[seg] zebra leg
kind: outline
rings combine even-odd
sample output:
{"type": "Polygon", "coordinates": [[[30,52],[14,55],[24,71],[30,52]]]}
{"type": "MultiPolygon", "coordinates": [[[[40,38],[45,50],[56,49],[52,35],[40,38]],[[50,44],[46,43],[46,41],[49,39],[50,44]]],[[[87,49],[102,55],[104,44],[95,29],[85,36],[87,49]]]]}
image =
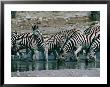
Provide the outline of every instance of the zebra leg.
{"type": "Polygon", "coordinates": [[[48,63],[48,46],[46,44],[45,49],[45,58],[48,63]]]}
{"type": "Polygon", "coordinates": [[[45,60],[46,58],[45,51],[41,51],[42,58],[45,60]]]}
{"type": "Polygon", "coordinates": [[[82,46],[79,46],[75,52],[74,53],[76,60],[78,60],[79,59],[77,55],[78,55],[78,53],[82,50],[82,46]]]}
{"type": "Polygon", "coordinates": [[[33,49],[26,48],[26,54],[27,58],[31,61],[33,61],[34,57],[33,59],[34,51],[33,49]]]}
{"type": "Polygon", "coordinates": [[[39,51],[36,50],[34,56],[33,54],[33,59],[38,60],[39,60],[39,51]]]}
{"type": "Polygon", "coordinates": [[[90,52],[89,54],[88,52],[87,59],[89,61],[96,61],[96,56],[94,52],[90,52]]]}
{"type": "Polygon", "coordinates": [[[46,64],[45,67],[47,71],[48,69],[48,47],[49,49],[48,45],[45,45],[45,54],[46,64]]]}
{"type": "Polygon", "coordinates": [[[55,59],[58,59],[58,53],[55,49],[53,52],[55,59]]]}
{"type": "Polygon", "coordinates": [[[86,53],[85,49],[84,51],[83,49],[83,55],[87,54],[86,53]]]}
{"type": "Polygon", "coordinates": [[[18,51],[17,54],[18,59],[20,59],[20,55],[18,51]]]}

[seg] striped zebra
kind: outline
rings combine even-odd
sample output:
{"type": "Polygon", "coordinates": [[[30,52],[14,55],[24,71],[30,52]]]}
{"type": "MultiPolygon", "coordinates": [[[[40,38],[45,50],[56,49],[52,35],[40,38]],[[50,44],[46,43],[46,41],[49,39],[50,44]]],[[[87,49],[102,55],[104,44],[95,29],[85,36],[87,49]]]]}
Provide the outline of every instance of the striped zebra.
{"type": "Polygon", "coordinates": [[[46,49],[45,49],[47,53],[46,52],[47,55],[53,52],[53,53],[56,59],[59,54],[60,50],[66,39],[70,37],[70,36],[76,32],[80,32],[80,30],[76,29],[72,29],[70,30],[62,31],[58,32],[50,37],[49,39],[45,41],[45,45],[46,49]]]}
{"type": "Polygon", "coordinates": [[[15,41],[19,34],[15,31],[13,32],[11,32],[11,46],[13,46],[16,42],[15,41]]]}
{"type": "MultiPolygon", "coordinates": [[[[33,52],[32,53],[33,56],[36,50],[44,52],[44,41],[42,35],[39,31],[38,29],[32,29],[34,30],[33,33],[25,33],[18,35],[18,36],[15,41],[16,41],[15,47],[17,52],[20,50],[25,49],[29,49],[33,52]]],[[[31,28],[37,28],[35,26],[31,28]]]]}
{"type": "Polygon", "coordinates": [[[12,31],[11,38],[11,49],[12,55],[17,53],[16,45],[16,41],[21,39],[27,37],[31,36],[33,33],[25,33],[19,34],[16,32],[13,33],[12,31]]]}
{"type": "Polygon", "coordinates": [[[16,38],[17,38],[19,34],[15,31],[13,32],[11,32],[11,54],[14,55],[16,54],[15,43],[16,45],[16,38]]]}
{"type": "MultiPolygon", "coordinates": [[[[96,21],[95,23],[91,24],[89,28],[87,28],[84,32],[85,35],[88,35],[92,33],[93,31],[95,35],[94,39],[100,36],[100,27],[99,22],[96,21]]],[[[87,50],[86,53],[84,50],[83,53],[85,52],[86,55],[87,50]]]]}
{"type": "Polygon", "coordinates": [[[100,26],[98,25],[97,27],[96,25],[94,26],[93,27],[86,30],[84,34],[79,32],[77,32],[71,35],[72,36],[67,39],[66,40],[64,44],[61,48],[61,53],[60,51],[61,54],[59,56],[60,59],[65,59],[69,57],[67,56],[66,58],[64,57],[70,53],[73,55],[71,56],[76,58],[77,61],[78,59],[77,54],[82,50],[84,49],[86,51],[90,46],[93,40],[93,39],[97,37],[97,35],[99,35],[100,30],[100,26]]]}
{"type": "Polygon", "coordinates": [[[35,34],[33,33],[37,30],[39,32],[38,28],[39,27],[34,24],[32,27],[32,31],[34,32],[31,33],[28,32],[26,33],[17,34],[19,33],[15,31],[13,32],[11,32],[11,45],[12,47],[15,43],[16,45],[16,40],[18,40],[22,38],[32,36],[30,35],[35,34]]]}
{"type": "Polygon", "coordinates": [[[88,29],[87,28],[84,32],[84,34],[87,35],[91,34],[93,31],[95,33],[95,37],[97,37],[100,33],[100,25],[97,24],[93,26],[92,24],[88,29]]]}
{"type": "Polygon", "coordinates": [[[100,51],[100,34],[98,37],[94,39],[89,48],[87,54],[87,59],[91,61],[92,59],[92,61],[96,61],[96,53],[100,51]]]}

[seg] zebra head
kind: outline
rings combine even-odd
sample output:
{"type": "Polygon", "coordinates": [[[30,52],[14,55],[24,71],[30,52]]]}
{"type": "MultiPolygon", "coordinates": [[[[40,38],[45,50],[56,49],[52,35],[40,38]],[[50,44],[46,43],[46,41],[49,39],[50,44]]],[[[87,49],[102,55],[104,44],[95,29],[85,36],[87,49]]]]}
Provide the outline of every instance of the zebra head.
{"type": "Polygon", "coordinates": [[[64,47],[65,48],[60,48],[60,50],[59,54],[58,59],[64,61],[71,61],[75,60],[75,56],[72,52],[68,51],[65,51],[69,49],[67,49],[64,47]]]}
{"type": "Polygon", "coordinates": [[[42,38],[43,41],[43,37],[42,34],[39,29],[38,25],[35,25],[35,22],[33,26],[32,27],[33,36],[34,34],[37,38],[38,37],[42,38]]]}
{"type": "Polygon", "coordinates": [[[37,25],[34,23],[32,27],[32,29],[33,31],[39,29],[38,25],[37,25]]]}
{"type": "Polygon", "coordinates": [[[11,31],[11,36],[18,35],[17,31],[13,31],[12,33],[11,31]]]}
{"type": "Polygon", "coordinates": [[[33,34],[37,35],[38,34],[43,34],[41,33],[40,33],[38,25],[37,25],[34,23],[32,27],[32,30],[33,34]]]}
{"type": "Polygon", "coordinates": [[[60,53],[58,57],[59,60],[64,61],[71,61],[75,60],[75,56],[70,52],[65,53],[62,49],[62,51],[60,51],[60,53]]]}
{"type": "Polygon", "coordinates": [[[93,52],[88,53],[87,57],[88,61],[92,61],[90,62],[95,61],[96,61],[96,57],[95,52],[91,51],[93,52]]]}

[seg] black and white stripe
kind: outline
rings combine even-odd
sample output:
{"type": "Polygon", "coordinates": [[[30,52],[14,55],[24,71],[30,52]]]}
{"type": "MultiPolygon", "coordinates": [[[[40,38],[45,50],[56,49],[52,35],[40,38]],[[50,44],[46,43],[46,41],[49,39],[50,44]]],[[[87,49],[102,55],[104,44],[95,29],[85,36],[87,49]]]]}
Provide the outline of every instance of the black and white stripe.
{"type": "Polygon", "coordinates": [[[16,40],[16,45],[20,46],[19,47],[19,49],[25,48],[29,48],[35,50],[40,50],[42,48],[43,44],[43,40],[42,36],[33,34],[32,34],[29,36],[20,38],[16,40]]]}
{"type": "Polygon", "coordinates": [[[19,34],[15,31],[13,32],[11,32],[11,46],[13,46],[16,42],[16,38],[17,38],[19,34]]]}
{"type": "Polygon", "coordinates": [[[97,37],[100,33],[100,25],[93,25],[95,26],[91,25],[89,28],[84,31],[85,36],[86,35],[89,35],[94,32],[95,36],[97,37]]]}
{"type": "MultiPolygon", "coordinates": [[[[27,52],[29,48],[32,52],[34,54],[36,50],[44,52],[44,40],[42,36],[42,35],[38,29],[34,29],[32,33],[28,33],[18,34],[20,35],[16,36],[15,41],[15,45],[13,46],[16,50],[17,53],[18,51],[24,49],[28,49],[26,50],[27,52]]],[[[37,27],[33,27],[31,28],[35,28],[37,27]]]]}
{"type": "Polygon", "coordinates": [[[85,50],[89,48],[93,40],[93,39],[97,37],[98,34],[99,36],[100,26],[94,26],[88,30],[87,29],[85,34],[77,32],[71,35],[71,37],[67,39],[63,46],[62,47],[61,51],[61,55],[58,57],[61,58],[65,59],[64,56],[65,55],[69,53],[72,53],[74,57],[75,55],[78,60],[77,54],[82,50],[85,49],[85,50]]]}
{"type": "Polygon", "coordinates": [[[56,58],[59,54],[60,50],[60,49],[66,40],[68,38],[73,34],[76,32],[80,32],[80,30],[76,29],[72,29],[70,30],[62,31],[57,33],[53,35],[45,42],[46,44],[46,46],[48,46],[46,50],[48,50],[48,53],[54,52],[53,53],[56,58]]]}
{"type": "Polygon", "coordinates": [[[87,56],[88,60],[92,60],[96,61],[96,53],[100,51],[100,34],[96,39],[95,38],[91,44],[90,48],[88,49],[87,56]]]}
{"type": "Polygon", "coordinates": [[[17,52],[17,48],[18,50],[17,45],[16,43],[18,43],[16,42],[23,38],[25,38],[30,36],[34,33],[25,33],[19,34],[16,32],[13,33],[12,31],[11,38],[11,51],[12,55],[16,54],[17,52]]]}
{"type": "Polygon", "coordinates": [[[20,34],[16,32],[12,32],[11,37],[11,45],[14,46],[12,45],[16,44],[16,40],[18,40],[24,37],[27,37],[32,35],[34,33],[22,33],[20,34]]]}

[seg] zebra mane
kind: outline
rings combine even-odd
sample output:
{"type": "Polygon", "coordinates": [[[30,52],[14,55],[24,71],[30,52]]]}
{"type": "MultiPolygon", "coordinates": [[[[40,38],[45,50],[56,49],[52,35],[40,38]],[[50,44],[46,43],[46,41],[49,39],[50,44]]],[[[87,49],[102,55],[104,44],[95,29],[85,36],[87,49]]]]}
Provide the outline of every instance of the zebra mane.
{"type": "Polygon", "coordinates": [[[93,31],[97,32],[96,33],[100,31],[100,27],[101,26],[97,25],[92,26],[94,25],[91,26],[84,31],[85,36],[86,35],[88,35],[93,31]]]}
{"type": "Polygon", "coordinates": [[[66,37],[63,45],[61,48],[62,50],[68,41],[69,40],[73,37],[75,37],[75,34],[79,33],[83,34],[82,33],[79,29],[74,29],[73,31],[72,29],[70,33],[72,32],[73,33],[68,35],[68,37],[66,37]],[[70,36],[69,37],[69,35],[70,35],[70,36]]]}

